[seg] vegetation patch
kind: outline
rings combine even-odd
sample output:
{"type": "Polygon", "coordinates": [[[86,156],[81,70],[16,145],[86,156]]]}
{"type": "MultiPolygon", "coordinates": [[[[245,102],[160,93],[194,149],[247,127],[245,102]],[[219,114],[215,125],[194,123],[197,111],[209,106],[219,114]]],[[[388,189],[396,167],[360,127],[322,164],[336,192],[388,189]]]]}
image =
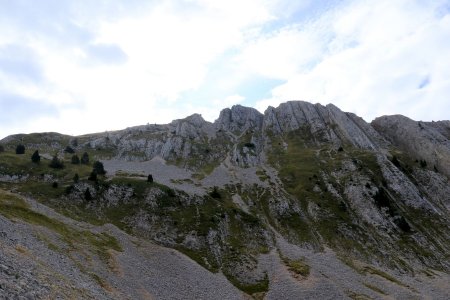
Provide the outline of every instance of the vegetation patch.
{"type": "Polygon", "coordinates": [[[380,288],[372,284],[366,282],[362,283],[368,288],[380,294],[385,295],[387,296],[388,294],[380,288]]]}
{"type": "Polygon", "coordinates": [[[409,288],[408,287],[408,286],[401,282],[391,275],[387,273],[372,266],[364,266],[362,270],[362,273],[366,274],[370,274],[379,276],[391,282],[401,286],[409,288]]]}
{"type": "Polygon", "coordinates": [[[245,284],[237,280],[233,277],[227,276],[227,279],[235,286],[242,291],[250,295],[255,295],[255,298],[260,298],[261,294],[265,294],[269,289],[269,279],[267,273],[266,273],[263,279],[255,283],[251,284],[245,284]]]}
{"type": "Polygon", "coordinates": [[[282,260],[286,266],[287,266],[289,271],[296,275],[299,275],[304,277],[308,277],[310,273],[310,266],[306,263],[304,258],[298,259],[290,259],[286,257],[282,256],[282,260]]]}
{"type": "Polygon", "coordinates": [[[349,297],[354,300],[371,300],[373,299],[369,296],[364,294],[359,293],[349,290],[347,290],[346,293],[348,296],[349,297]]]}

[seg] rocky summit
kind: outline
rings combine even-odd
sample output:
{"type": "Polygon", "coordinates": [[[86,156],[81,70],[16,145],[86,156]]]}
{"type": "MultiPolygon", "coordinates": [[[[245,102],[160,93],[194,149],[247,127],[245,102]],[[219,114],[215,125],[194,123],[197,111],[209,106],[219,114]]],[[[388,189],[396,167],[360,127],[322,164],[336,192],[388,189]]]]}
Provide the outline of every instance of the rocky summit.
{"type": "Polygon", "coordinates": [[[325,106],[301,101],[291,101],[268,109],[262,114],[254,109],[238,105],[224,109],[214,123],[207,122],[198,114],[163,125],[150,124],[117,131],[75,136],[50,133],[18,134],[0,140],[0,299],[450,299],[450,121],[419,122],[400,115],[379,117],[370,123],[331,104],[325,106]]]}

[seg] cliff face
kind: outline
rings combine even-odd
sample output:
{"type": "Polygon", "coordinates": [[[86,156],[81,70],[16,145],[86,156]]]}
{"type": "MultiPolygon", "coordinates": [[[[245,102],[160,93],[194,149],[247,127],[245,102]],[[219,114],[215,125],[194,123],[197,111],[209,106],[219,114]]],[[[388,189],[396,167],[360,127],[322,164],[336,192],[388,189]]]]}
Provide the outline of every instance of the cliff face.
{"type": "Polygon", "coordinates": [[[349,144],[356,147],[364,149],[376,149],[387,144],[382,137],[368,124],[362,119],[351,113],[345,113],[335,106],[331,104],[324,106],[301,101],[293,101],[281,104],[278,108],[269,107],[266,111],[264,120],[265,128],[272,131],[277,134],[290,132],[301,129],[305,130],[306,132],[316,144],[321,143],[330,143],[336,145],[340,145],[349,144]]]}
{"type": "Polygon", "coordinates": [[[449,140],[450,124],[448,121],[431,123],[414,121],[404,116],[396,115],[398,116],[386,116],[377,118],[372,122],[372,126],[382,134],[396,147],[406,152],[411,156],[419,160],[425,161],[430,167],[450,176],[450,138],[449,140]]]}
{"type": "MultiPolygon", "coordinates": [[[[378,298],[381,290],[393,297],[445,297],[448,290],[435,287],[449,278],[450,228],[450,121],[417,122],[402,116],[379,117],[370,124],[353,114],[344,112],[332,104],[326,106],[300,101],[290,101],[275,108],[270,106],[263,114],[254,109],[238,105],[223,110],[215,123],[207,122],[198,114],[163,125],[146,125],[113,132],[72,137],[52,133],[12,136],[1,141],[7,151],[0,154],[0,188],[14,191],[18,196],[37,200],[74,218],[97,224],[111,223],[135,237],[181,251],[211,272],[220,272],[237,288],[258,298],[262,292],[269,299],[328,296],[339,298],[362,296],[378,298]],[[102,160],[108,175],[95,181],[87,180],[91,167],[70,164],[71,154],[63,152],[69,145],[79,156],[86,151],[93,160],[102,160]],[[40,165],[32,164],[28,157],[16,156],[13,152],[17,143],[23,143],[27,150],[38,149],[44,158],[40,165]],[[62,171],[48,169],[45,157],[51,158],[56,151],[66,164],[62,171]],[[152,173],[155,183],[145,182],[148,174],[152,173]],[[75,173],[79,175],[77,183],[72,180],[75,173]],[[54,181],[58,183],[56,188],[50,187],[54,181]],[[427,274],[425,279],[417,274],[427,274]]],[[[234,288],[227,288],[227,292],[239,298],[234,288]]],[[[205,285],[217,279],[202,277],[205,285]]],[[[114,276],[104,276],[108,282],[116,280],[114,276]]]]}

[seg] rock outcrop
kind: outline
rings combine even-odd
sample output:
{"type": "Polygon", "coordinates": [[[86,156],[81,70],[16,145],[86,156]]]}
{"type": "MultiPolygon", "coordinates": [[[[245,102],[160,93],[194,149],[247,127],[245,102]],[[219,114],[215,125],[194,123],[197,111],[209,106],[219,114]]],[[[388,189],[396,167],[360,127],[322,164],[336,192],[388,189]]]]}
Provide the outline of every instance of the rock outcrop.
{"type": "Polygon", "coordinates": [[[387,145],[384,139],[368,124],[363,120],[355,115],[350,113],[345,113],[335,106],[331,104],[324,106],[320,104],[313,104],[302,101],[289,101],[276,108],[270,107],[266,110],[264,121],[265,129],[269,130],[277,134],[300,130],[303,135],[309,136],[314,143],[331,143],[338,146],[348,144],[364,149],[377,149],[381,146],[387,145]]]}
{"type": "Polygon", "coordinates": [[[260,112],[253,108],[246,107],[239,105],[234,105],[231,109],[227,108],[221,111],[218,119],[214,122],[215,126],[218,130],[224,130],[232,132],[236,132],[241,133],[249,129],[260,130],[262,126],[263,122],[263,116],[260,112]]]}
{"type": "Polygon", "coordinates": [[[438,170],[450,178],[450,141],[447,134],[450,130],[450,126],[449,122],[440,122],[430,123],[414,121],[406,117],[399,115],[394,116],[384,116],[375,119],[371,124],[374,128],[395,146],[406,152],[412,157],[423,162],[429,167],[438,170]]]}

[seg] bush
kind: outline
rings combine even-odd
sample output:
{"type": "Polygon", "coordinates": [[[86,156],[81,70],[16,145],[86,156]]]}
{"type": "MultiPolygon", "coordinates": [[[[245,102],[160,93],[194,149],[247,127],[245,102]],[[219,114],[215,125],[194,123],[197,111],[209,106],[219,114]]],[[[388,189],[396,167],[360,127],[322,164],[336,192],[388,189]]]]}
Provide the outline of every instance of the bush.
{"type": "Polygon", "coordinates": [[[89,156],[87,152],[83,152],[85,153],[83,154],[80,162],[82,163],[80,164],[89,164],[89,156]]]}
{"type": "Polygon", "coordinates": [[[72,147],[68,146],[67,146],[64,151],[64,152],[72,154],[76,152],[75,151],[72,147]]]}
{"type": "Polygon", "coordinates": [[[58,188],[58,182],[53,182],[52,185],[53,188],[58,188]]]}
{"type": "Polygon", "coordinates": [[[94,161],[93,168],[93,172],[94,172],[99,175],[105,175],[106,173],[105,169],[104,171],[104,166],[102,162],[98,161],[96,161],[95,163],[94,161]]]}
{"type": "Polygon", "coordinates": [[[39,163],[41,158],[39,154],[38,150],[36,150],[31,157],[32,162],[35,163],[39,163]]]}
{"type": "Polygon", "coordinates": [[[308,277],[310,273],[310,266],[306,264],[303,258],[301,259],[293,260],[283,257],[282,259],[289,269],[290,271],[295,273],[296,274],[306,277],[308,277]]]}
{"type": "Polygon", "coordinates": [[[5,150],[3,145],[0,145],[0,153],[5,151],[5,150]]]}
{"type": "Polygon", "coordinates": [[[85,200],[90,201],[93,199],[93,198],[90,192],[89,188],[87,188],[84,194],[84,196],[85,200]]]}
{"type": "Polygon", "coordinates": [[[394,219],[394,223],[404,232],[411,232],[411,228],[409,224],[403,216],[401,216],[399,217],[394,219]]]}
{"type": "Polygon", "coordinates": [[[420,165],[422,168],[426,168],[427,166],[427,162],[424,160],[420,160],[420,165]]]}
{"type": "Polygon", "coordinates": [[[73,155],[71,159],[71,163],[74,164],[80,164],[80,160],[78,156],[77,155],[73,155]]]}
{"type": "Polygon", "coordinates": [[[78,183],[79,181],[79,177],[78,173],[76,173],[73,178],[74,183],[78,183]]]}
{"type": "Polygon", "coordinates": [[[345,151],[344,150],[342,146],[341,145],[338,149],[338,153],[339,152],[345,151]]]}
{"type": "Polygon", "coordinates": [[[57,156],[56,154],[52,159],[49,165],[49,167],[57,169],[61,169],[64,168],[64,164],[63,163],[57,156]]]}
{"type": "Polygon", "coordinates": [[[25,154],[25,146],[21,144],[19,145],[17,145],[16,150],[16,154],[25,154]]]}
{"type": "Polygon", "coordinates": [[[147,178],[147,182],[148,182],[152,183],[153,181],[153,177],[150,173],[147,178]]]}
{"type": "Polygon", "coordinates": [[[219,192],[217,187],[215,185],[212,191],[211,191],[209,195],[213,198],[216,199],[221,199],[221,194],[219,192]]]}
{"type": "Polygon", "coordinates": [[[392,159],[392,163],[397,167],[400,168],[401,166],[401,165],[399,161],[395,155],[394,155],[392,159]]]}
{"type": "Polygon", "coordinates": [[[90,181],[95,181],[96,183],[97,179],[97,173],[94,171],[92,171],[89,176],[88,179],[90,181]]]}

